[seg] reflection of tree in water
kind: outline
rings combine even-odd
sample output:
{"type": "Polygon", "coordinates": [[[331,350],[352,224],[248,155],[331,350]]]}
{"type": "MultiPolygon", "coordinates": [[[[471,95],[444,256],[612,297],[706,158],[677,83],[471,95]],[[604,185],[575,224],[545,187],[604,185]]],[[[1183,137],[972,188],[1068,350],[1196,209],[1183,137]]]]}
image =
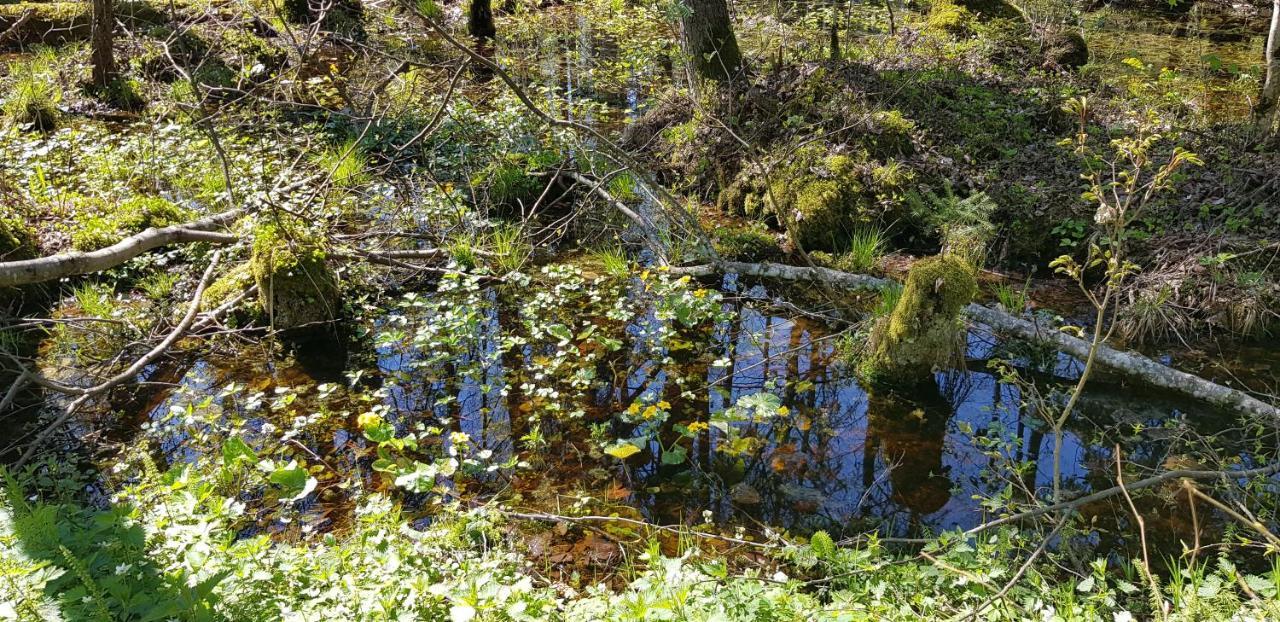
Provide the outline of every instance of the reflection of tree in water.
{"type": "Polygon", "coordinates": [[[880,390],[868,392],[868,419],[863,476],[864,486],[870,489],[875,479],[874,472],[877,452],[889,469],[888,477],[892,490],[892,501],[916,515],[926,515],[938,511],[950,500],[952,483],[943,466],[944,445],[947,423],[953,411],[951,403],[945,398],[936,380],[930,377],[908,387],[892,392],[880,390]]]}

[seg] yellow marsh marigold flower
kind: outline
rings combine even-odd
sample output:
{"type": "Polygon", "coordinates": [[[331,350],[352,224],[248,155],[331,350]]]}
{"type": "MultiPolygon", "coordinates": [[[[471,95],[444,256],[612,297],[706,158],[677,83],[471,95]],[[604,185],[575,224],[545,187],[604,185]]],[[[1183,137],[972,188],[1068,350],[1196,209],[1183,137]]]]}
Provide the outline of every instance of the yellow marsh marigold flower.
{"type": "Polygon", "coordinates": [[[357,425],[362,430],[371,428],[380,425],[383,421],[379,415],[371,412],[361,413],[357,418],[357,425]]]}

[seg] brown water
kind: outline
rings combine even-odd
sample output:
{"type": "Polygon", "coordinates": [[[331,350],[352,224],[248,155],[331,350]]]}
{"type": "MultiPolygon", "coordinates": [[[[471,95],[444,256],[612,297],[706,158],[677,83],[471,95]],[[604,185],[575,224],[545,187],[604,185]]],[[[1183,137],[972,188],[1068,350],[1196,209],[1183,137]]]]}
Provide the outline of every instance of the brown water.
{"type": "Polygon", "coordinates": [[[1199,107],[1211,121],[1236,121],[1249,118],[1250,106],[1264,72],[1263,57],[1268,20],[1268,15],[1248,13],[1210,3],[1197,3],[1194,9],[1182,15],[1162,15],[1157,13],[1106,9],[1086,16],[1084,25],[1092,62],[1100,67],[1103,81],[1123,85],[1126,76],[1133,74],[1133,69],[1123,64],[1126,59],[1135,58],[1150,66],[1152,77],[1163,68],[1173,69],[1196,82],[1189,90],[1195,101],[1185,102],[1199,107]]]}
{"type": "MultiPolygon", "coordinates": [[[[455,483],[454,496],[469,502],[499,500],[519,509],[558,512],[574,505],[666,523],[702,521],[706,511],[718,524],[855,534],[871,528],[896,537],[976,525],[991,516],[982,499],[997,497],[1012,484],[1014,501],[1051,488],[1053,438],[1045,423],[1029,410],[1018,387],[1001,381],[985,366],[989,358],[1018,356],[980,326],[969,334],[968,369],[926,378],[914,389],[898,394],[867,390],[836,355],[831,329],[812,320],[778,313],[766,289],[728,281],[728,289],[743,294],[728,303],[738,318],[700,333],[706,340],[662,360],[646,355],[641,345],[650,314],[625,327],[628,342],[592,387],[571,398],[585,415],[542,422],[547,445],[531,449],[519,440],[531,430],[527,401],[515,387],[524,377],[518,367],[537,350],[492,358],[494,345],[518,331],[502,321],[514,311],[491,295],[469,355],[479,368],[462,359],[420,366],[431,354],[399,338],[346,351],[332,343],[278,364],[251,357],[196,359],[176,371],[177,385],[140,413],[151,423],[163,459],[171,465],[200,457],[186,430],[163,427],[169,413],[204,407],[241,421],[251,445],[279,434],[297,417],[325,414],[295,440],[328,467],[315,494],[300,504],[302,519],[284,521],[264,503],[256,529],[286,532],[301,528],[340,529],[351,510],[339,480],[353,475],[367,487],[388,488],[386,479],[370,470],[371,447],[354,433],[354,415],[370,407],[362,396],[375,395],[402,433],[419,424],[442,426],[438,445],[447,446],[450,432],[463,432],[501,468],[455,483]],[[665,464],[659,441],[624,461],[600,454],[590,426],[603,424],[611,437],[629,437],[635,430],[613,416],[634,400],[668,400],[680,420],[709,421],[741,397],[762,392],[775,393],[791,414],[763,423],[736,424],[742,437],[754,439],[748,452],[726,451],[726,436],[713,428],[690,441],[665,428],[657,436],[668,449],[678,444],[690,459],[679,464],[665,464]],[[342,383],[353,372],[363,372],[355,390],[340,386],[323,396],[320,383],[342,383]],[[287,406],[270,404],[285,389],[300,396],[287,406]],[[1028,465],[1020,478],[1007,475],[1014,464],[1028,465]],[[461,367],[480,371],[456,376],[461,367]],[[234,381],[239,390],[221,390],[234,381]]],[[[1091,385],[1064,437],[1063,471],[1067,487],[1083,491],[1113,485],[1116,442],[1121,444],[1125,462],[1154,469],[1192,447],[1186,437],[1216,435],[1217,448],[1245,456],[1245,437],[1234,438],[1233,417],[1103,379],[1091,385]]],[[[1166,553],[1178,553],[1178,541],[1192,539],[1185,507],[1152,499],[1147,505],[1153,541],[1166,553]]],[[[1078,374],[1079,362],[1060,356],[1041,359],[1035,376],[1043,389],[1078,374]]],[[[1085,509],[1103,525],[1125,523],[1127,512],[1118,506],[1102,505],[1085,509]]],[[[411,331],[431,318],[410,318],[406,324],[373,320],[374,331],[411,331]]],[[[1122,546],[1105,526],[1098,529],[1099,545],[1122,546]]],[[[133,443],[133,427],[117,439],[133,443]]],[[[407,495],[411,508],[427,498],[407,495]]]]}

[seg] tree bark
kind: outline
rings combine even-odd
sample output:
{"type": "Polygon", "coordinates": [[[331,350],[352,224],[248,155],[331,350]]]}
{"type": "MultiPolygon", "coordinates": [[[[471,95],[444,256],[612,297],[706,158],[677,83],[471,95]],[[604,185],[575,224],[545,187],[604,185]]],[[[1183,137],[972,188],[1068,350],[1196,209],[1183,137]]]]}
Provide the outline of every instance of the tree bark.
{"type": "Polygon", "coordinates": [[[207,229],[232,222],[247,211],[241,208],[189,223],[162,228],[152,228],[126,238],[111,246],[92,252],[74,252],[29,260],[0,263],[0,288],[36,283],[109,269],[152,249],[175,243],[208,242],[225,244],[237,242],[239,238],[233,235],[208,231],[207,229]]]}
{"type": "Polygon", "coordinates": [[[1256,112],[1256,121],[1259,128],[1264,134],[1271,134],[1274,130],[1277,105],[1280,100],[1280,0],[1273,0],[1272,12],[1265,53],[1266,69],[1266,75],[1256,112]]]}
{"type": "MultiPolygon", "coordinates": [[[[1220,407],[1268,419],[1271,424],[1280,424],[1280,407],[1266,403],[1242,391],[1219,385],[1203,378],[1168,367],[1138,353],[1119,351],[1103,345],[1097,353],[1095,363],[1124,376],[1220,407]]],[[[882,289],[890,284],[891,280],[821,268],[807,268],[768,263],[721,262],[717,264],[670,268],[670,274],[696,276],[729,273],[786,280],[820,281],[836,286],[854,289],[882,289]]],[[[1046,326],[1042,326],[998,310],[975,304],[965,307],[963,314],[972,320],[988,325],[995,331],[1031,340],[1046,342],[1071,355],[1081,359],[1087,357],[1091,346],[1090,342],[1070,336],[1046,326]]]]}
{"type": "Polygon", "coordinates": [[[687,0],[691,13],[681,19],[682,41],[698,77],[720,82],[732,81],[742,70],[742,56],[733,31],[726,0],[687,0]]]}
{"type": "Polygon", "coordinates": [[[473,38],[484,40],[493,39],[496,35],[496,28],[492,8],[492,0],[471,0],[469,7],[468,28],[469,33],[473,38]]]}
{"type": "Polygon", "coordinates": [[[92,0],[91,52],[92,74],[92,85],[99,88],[105,88],[115,79],[116,73],[113,51],[114,28],[115,22],[113,7],[114,0],[92,0]]]}

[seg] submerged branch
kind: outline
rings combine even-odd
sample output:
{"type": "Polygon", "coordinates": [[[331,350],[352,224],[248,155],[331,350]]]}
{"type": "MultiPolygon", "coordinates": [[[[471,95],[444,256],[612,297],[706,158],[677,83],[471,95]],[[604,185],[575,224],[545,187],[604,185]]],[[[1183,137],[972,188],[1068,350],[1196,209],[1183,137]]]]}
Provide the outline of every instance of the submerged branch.
{"type": "Polygon", "coordinates": [[[214,253],[195,290],[185,315],[164,339],[123,371],[100,383],[88,388],[74,387],[41,379],[37,374],[23,374],[27,379],[36,384],[63,393],[77,396],[60,416],[39,432],[16,463],[19,468],[28,462],[52,433],[65,423],[91,399],[104,393],[121,384],[135,379],[143,370],[161,357],[191,329],[215,321],[218,316],[212,313],[197,322],[204,293],[212,281],[217,267],[221,259],[221,250],[214,253]]]}

